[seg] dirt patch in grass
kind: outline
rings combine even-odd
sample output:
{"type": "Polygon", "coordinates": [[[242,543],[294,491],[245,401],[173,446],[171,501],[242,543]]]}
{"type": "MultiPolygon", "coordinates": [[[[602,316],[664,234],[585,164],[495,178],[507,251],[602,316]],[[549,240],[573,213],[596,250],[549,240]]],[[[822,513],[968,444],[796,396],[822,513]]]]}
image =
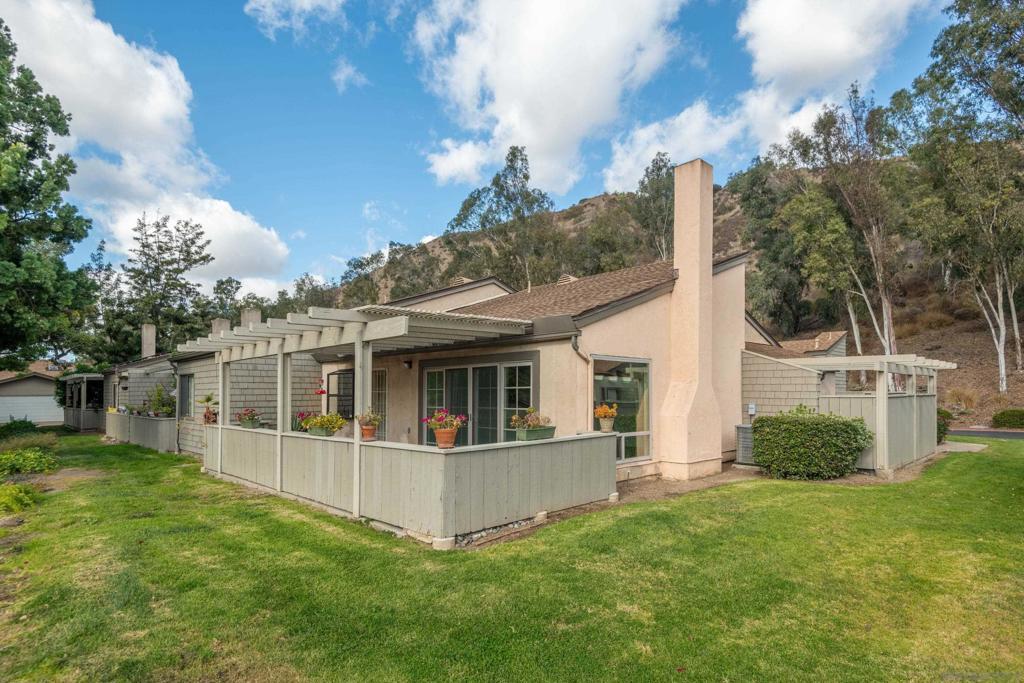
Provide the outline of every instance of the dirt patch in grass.
{"type": "Polygon", "coordinates": [[[11,478],[12,481],[34,485],[40,491],[44,493],[62,491],[79,482],[91,480],[107,476],[103,471],[81,468],[64,468],[52,473],[21,475],[11,478]]]}

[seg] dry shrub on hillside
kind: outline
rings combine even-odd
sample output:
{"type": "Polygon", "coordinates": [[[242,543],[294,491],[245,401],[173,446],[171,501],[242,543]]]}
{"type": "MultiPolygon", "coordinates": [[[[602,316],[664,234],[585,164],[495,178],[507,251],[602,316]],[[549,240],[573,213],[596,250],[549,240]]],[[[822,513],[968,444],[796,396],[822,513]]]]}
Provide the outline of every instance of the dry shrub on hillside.
{"type": "Polygon", "coordinates": [[[916,322],[906,322],[895,325],[895,332],[897,340],[917,335],[922,331],[923,327],[916,322]]]}
{"type": "Polygon", "coordinates": [[[977,392],[966,388],[953,386],[946,390],[945,397],[945,403],[949,406],[956,408],[961,412],[975,409],[979,401],[979,397],[977,392]]]}
{"type": "Polygon", "coordinates": [[[938,311],[925,311],[918,316],[915,322],[925,329],[939,329],[953,324],[954,318],[948,314],[938,311]]]}
{"type": "Polygon", "coordinates": [[[981,314],[980,309],[969,307],[962,307],[954,310],[953,313],[953,317],[957,320],[965,321],[968,320],[974,320],[980,318],[981,314]]]}

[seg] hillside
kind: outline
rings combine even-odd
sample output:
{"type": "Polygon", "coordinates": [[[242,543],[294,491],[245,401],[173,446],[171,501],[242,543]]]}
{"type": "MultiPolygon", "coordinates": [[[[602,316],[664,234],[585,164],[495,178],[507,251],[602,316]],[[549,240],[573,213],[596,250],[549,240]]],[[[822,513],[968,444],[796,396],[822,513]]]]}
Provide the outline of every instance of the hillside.
{"type": "MultiPolygon", "coordinates": [[[[637,225],[625,210],[630,198],[629,193],[606,193],[592,197],[585,198],[570,207],[552,213],[556,229],[571,237],[588,231],[599,217],[615,211],[622,217],[624,230],[632,231],[637,225]]],[[[745,223],[738,199],[731,191],[716,187],[714,213],[714,252],[717,259],[743,250],[742,235],[745,223]]],[[[425,243],[426,250],[437,262],[438,269],[443,270],[450,264],[452,257],[445,245],[443,238],[439,237],[425,243]]],[[[385,269],[378,269],[373,276],[382,302],[391,298],[393,284],[385,269]]]]}
{"type": "MultiPolygon", "coordinates": [[[[1009,379],[1010,389],[1006,397],[998,394],[995,356],[989,331],[974,303],[967,296],[951,297],[940,294],[936,277],[920,274],[909,279],[905,290],[897,300],[896,316],[899,353],[913,353],[958,363],[959,369],[942,373],[940,377],[940,401],[955,412],[960,425],[987,424],[994,412],[1010,406],[1024,406],[1024,374],[1012,373],[1009,379]]],[[[617,211],[628,231],[636,226],[624,210],[629,198],[628,194],[602,194],[582,200],[576,204],[553,214],[556,227],[570,237],[588,231],[602,215],[617,211]]],[[[745,220],[736,195],[725,188],[716,188],[714,203],[714,254],[719,258],[744,250],[743,235],[745,220]]],[[[451,262],[451,256],[440,237],[425,244],[427,252],[436,259],[441,271],[451,262]]],[[[880,347],[869,325],[864,324],[861,331],[866,353],[880,353],[880,347]]],[[[383,301],[389,297],[392,286],[382,268],[373,274],[383,301]]],[[[915,268],[924,264],[926,256],[917,245],[908,245],[904,255],[915,268]]],[[[838,324],[807,328],[799,336],[813,336],[826,327],[844,327],[845,319],[838,324]]],[[[1008,341],[1007,362],[1013,367],[1012,343],[1008,341]]]]}

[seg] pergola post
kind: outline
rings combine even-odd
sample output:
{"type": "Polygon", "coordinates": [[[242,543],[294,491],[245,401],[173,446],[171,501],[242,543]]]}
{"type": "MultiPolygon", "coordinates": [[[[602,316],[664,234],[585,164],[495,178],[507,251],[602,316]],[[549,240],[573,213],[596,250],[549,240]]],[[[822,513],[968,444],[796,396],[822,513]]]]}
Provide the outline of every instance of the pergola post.
{"type": "Polygon", "coordinates": [[[218,414],[218,446],[217,469],[218,473],[222,473],[223,447],[223,427],[228,424],[228,416],[230,409],[230,364],[225,362],[222,354],[218,354],[218,390],[221,408],[218,414]]]}
{"type": "MultiPolygon", "coordinates": [[[[353,410],[354,416],[360,414],[365,398],[365,366],[366,344],[364,340],[365,324],[358,323],[355,330],[353,356],[353,410]]],[[[361,514],[360,505],[361,483],[360,479],[361,467],[361,431],[358,424],[353,424],[353,498],[352,509],[353,515],[358,518],[361,514]]]]}
{"type": "Polygon", "coordinates": [[[877,364],[876,377],[876,395],[875,406],[876,412],[875,457],[875,470],[888,469],[888,414],[889,380],[888,363],[882,362],[877,364]]]}
{"type": "Polygon", "coordinates": [[[86,399],[87,391],[86,393],[87,379],[83,379],[80,383],[79,419],[79,431],[84,431],[86,408],[86,399]]]}
{"type": "Polygon", "coordinates": [[[276,422],[276,455],[275,484],[278,491],[282,491],[283,457],[283,433],[285,429],[285,420],[289,419],[290,413],[286,404],[286,398],[290,393],[290,383],[287,375],[286,358],[283,348],[279,347],[277,353],[277,398],[276,405],[277,409],[276,422]]]}
{"type": "Polygon", "coordinates": [[[912,373],[910,379],[910,388],[909,392],[912,397],[913,423],[913,435],[914,457],[920,457],[919,430],[919,415],[918,402],[919,404],[918,391],[917,366],[912,366],[912,373]]]}

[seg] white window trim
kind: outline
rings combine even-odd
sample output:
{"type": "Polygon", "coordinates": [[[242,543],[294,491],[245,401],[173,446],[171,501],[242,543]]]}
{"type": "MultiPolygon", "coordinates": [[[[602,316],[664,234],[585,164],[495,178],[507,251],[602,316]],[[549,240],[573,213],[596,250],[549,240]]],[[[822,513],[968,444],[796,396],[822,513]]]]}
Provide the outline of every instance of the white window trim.
{"type": "Polygon", "coordinates": [[[389,400],[388,373],[386,368],[374,368],[372,371],[370,404],[372,410],[373,404],[373,394],[375,391],[375,384],[373,380],[379,372],[383,377],[383,409],[382,416],[384,417],[382,433],[377,436],[378,440],[387,441],[387,432],[389,416],[389,400]]]}

